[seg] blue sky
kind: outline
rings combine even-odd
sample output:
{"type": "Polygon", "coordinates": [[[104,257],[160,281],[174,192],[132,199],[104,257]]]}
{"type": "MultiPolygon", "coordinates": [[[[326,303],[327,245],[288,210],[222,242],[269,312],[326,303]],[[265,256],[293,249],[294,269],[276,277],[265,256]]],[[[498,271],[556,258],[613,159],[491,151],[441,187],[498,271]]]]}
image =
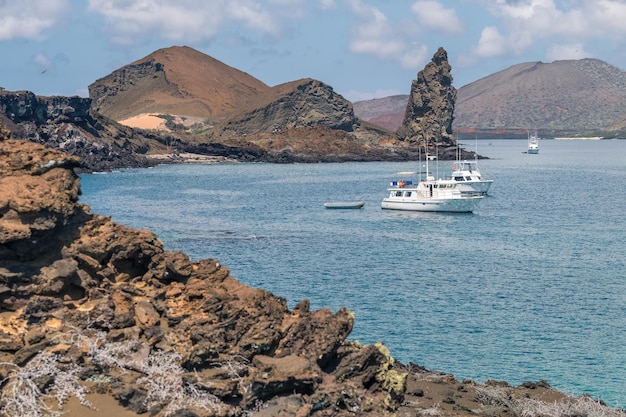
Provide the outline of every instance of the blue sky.
{"type": "Polygon", "coordinates": [[[187,45],[251,75],[271,86],[307,77],[330,84],[335,91],[352,101],[409,93],[411,82],[440,46],[446,48],[457,88],[518,63],[534,61],[550,62],[562,59],[596,58],[626,70],[626,0],[203,0],[0,0],[0,86],[10,91],[29,90],[39,95],[88,96],[88,84],[158,49],[176,45],[187,45]]]}

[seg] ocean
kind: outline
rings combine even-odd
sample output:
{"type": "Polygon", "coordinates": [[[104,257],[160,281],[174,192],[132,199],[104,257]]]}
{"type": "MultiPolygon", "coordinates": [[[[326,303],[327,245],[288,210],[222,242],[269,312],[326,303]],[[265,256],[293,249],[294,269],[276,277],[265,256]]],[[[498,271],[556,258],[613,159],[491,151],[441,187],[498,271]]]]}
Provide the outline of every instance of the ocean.
{"type": "MultiPolygon", "coordinates": [[[[506,381],[512,385],[541,380],[566,393],[577,396],[587,393],[613,407],[626,406],[626,206],[626,140],[541,140],[539,155],[526,155],[526,140],[461,141],[463,147],[490,158],[478,161],[482,176],[495,179],[489,194],[472,214],[419,213],[382,210],[379,205],[395,172],[417,170],[420,162],[385,162],[294,164],[243,163],[167,165],[146,169],[128,169],[111,173],[81,175],[82,202],[90,205],[93,213],[110,215],[115,222],[155,232],[168,250],[184,251],[193,259],[214,258],[231,270],[231,274],[246,285],[263,288],[286,299],[291,308],[302,299],[310,299],[312,309],[348,307],[356,316],[354,329],[349,338],[368,345],[382,340],[397,360],[452,374],[458,379],[506,381]],[[327,210],[323,202],[358,199],[366,202],[361,210],[327,210]]],[[[449,173],[451,161],[442,161],[429,167],[439,178],[449,173]]]]}

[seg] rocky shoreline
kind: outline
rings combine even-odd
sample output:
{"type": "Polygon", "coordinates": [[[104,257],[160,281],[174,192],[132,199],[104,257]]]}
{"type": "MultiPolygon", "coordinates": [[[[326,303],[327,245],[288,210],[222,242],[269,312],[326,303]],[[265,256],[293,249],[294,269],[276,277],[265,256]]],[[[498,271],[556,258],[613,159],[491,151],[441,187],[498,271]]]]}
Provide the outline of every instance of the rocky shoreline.
{"type": "Polygon", "coordinates": [[[355,319],[347,307],[335,312],[325,309],[311,311],[305,299],[289,310],[285,298],[240,284],[218,260],[191,261],[185,253],[165,251],[157,236],[149,231],[132,229],[90,212],[89,207],[79,203],[80,181],[74,169],[82,163],[74,156],[26,141],[0,139],[0,378],[2,382],[0,402],[4,415],[45,415],[63,408],[71,415],[88,415],[97,407],[103,414],[167,416],[411,416],[424,415],[457,416],[586,415],[593,406],[607,415],[626,416],[623,411],[608,409],[590,397],[571,398],[540,380],[513,387],[502,381],[457,381],[453,375],[427,370],[417,364],[396,362],[383,343],[364,346],[348,339],[355,319]]]}

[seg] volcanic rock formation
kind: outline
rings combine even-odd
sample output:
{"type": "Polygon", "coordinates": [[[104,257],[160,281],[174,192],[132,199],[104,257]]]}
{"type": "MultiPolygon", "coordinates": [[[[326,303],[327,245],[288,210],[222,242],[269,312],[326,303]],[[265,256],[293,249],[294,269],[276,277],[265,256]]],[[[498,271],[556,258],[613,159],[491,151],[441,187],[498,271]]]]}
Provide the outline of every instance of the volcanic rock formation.
{"type": "Polygon", "coordinates": [[[89,208],[77,202],[80,193],[79,180],[71,168],[79,163],[74,157],[24,141],[0,141],[0,352],[3,377],[16,378],[15,371],[7,362],[26,367],[31,360],[50,365],[48,354],[55,354],[61,372],[68,371],[69,364],[80,364],[80,378],[103,381],[111,395],[137,412],[147,412],[147,404],[165,413],[168,407],[207,408],[196,415],[235,415],[263,404],[295,410],[318,408],[321,415],[348,415],[348,407],[382,415],[400,406],[406,374],[393,369],[393,361],[383,346],[362,347],[345,341],[353,326],[353,315],[347,309],[310,311],[306,299],[289,311],[285,300],[265,291],[241,286],[217,260],[190,261],[183,253],[164,251],[161,242],[150,232],[130,229],[112,222],[108,217],[91,214],[89,208]],[[169,363],[178,400],[193,396],[198,403],[154,400],[149,381],[140,379],[155,372],[153,357],[169,363]],[[170,364],[176,358],[181,365],[170,364]]]}
{"type": "Polygon", "coordinates": [[[159,138],[153,135],[136,131],[116,123],[91,110],[91,100],[86,98],[57,96],[49,97],[37,96],[31,92],[26,91],[14,92],[0,91],[0,127],[10,131],[13,139],[23,139],[61,149],[80,157],[81,169],[102,171],[126,167],[145,167],[150,165],[145,156],[146,150],[160,145],[159,138]]]}
{"type": "Polygon", "coordinates": [[[242,113],[226,122],[224,130],[232,130],[241,134],[276,133],[288,129],[319,126],[342,131],[352,132],[358,123],[354,115],[351,103],[340,95],[335,93],[331,86],[313,79],[304,79],[275,86],[266,94],[258,98],[254,103],[254,108],[242,108],[242,113]]]}
{"type": "Polygon", "coordinates": [[[392,132],[363,123],[355,117],[351,103],[333,90],[331,86],[320,81],[307,78],[270,87],[249,75],[188,47],[172,47],[159,50],[100,79],[89,86],[94,109],[121,123],[138,127],[141,122],[157,123],[160,118],[168,122],[156,124],[170,130],[170,134],[177,136],[177,143],[193,146],[195,150],[201,150],[208,142],[244,150],[250,155],[259,155],[258,160],[276,162],[323,162],[415,159],[417,151],[396,138],[392,132]]]}
{"type": "Polygon", "coordinates": [[[453,115],[456,97],[456,90],[452,84],[451,66],[448,62],[446,51],[440,47],[431,60],[417,75],[417,79],[413,80],[402,126],[397,130],[398,136],[410,142],[422,144],[442,143],[449,145],[456,144],[452,132],[453,115]]]}

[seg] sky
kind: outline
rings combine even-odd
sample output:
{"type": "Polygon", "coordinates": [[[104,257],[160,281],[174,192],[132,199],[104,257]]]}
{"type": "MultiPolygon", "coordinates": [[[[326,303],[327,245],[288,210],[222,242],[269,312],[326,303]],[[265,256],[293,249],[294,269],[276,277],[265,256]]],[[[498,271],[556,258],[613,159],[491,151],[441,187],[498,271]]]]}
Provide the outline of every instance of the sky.
{"type": "Polygon", "coordinates": [[[441,46],[445,49],[452,67],[453,85],[457,88],[519,63],[541,61],[546,63],[566,59],[596,58],[626,70],[626,0],[0,0],[0,87],[10,91],[27,90],[43,96],[59,95],[88,97],[88,86],[96,80],[161,48],[186,45],[249,74],[270,86],[305,78],[313,78],[330,85],[338,93],[352,102],[409,93],[412,82],[441,46]]]}

